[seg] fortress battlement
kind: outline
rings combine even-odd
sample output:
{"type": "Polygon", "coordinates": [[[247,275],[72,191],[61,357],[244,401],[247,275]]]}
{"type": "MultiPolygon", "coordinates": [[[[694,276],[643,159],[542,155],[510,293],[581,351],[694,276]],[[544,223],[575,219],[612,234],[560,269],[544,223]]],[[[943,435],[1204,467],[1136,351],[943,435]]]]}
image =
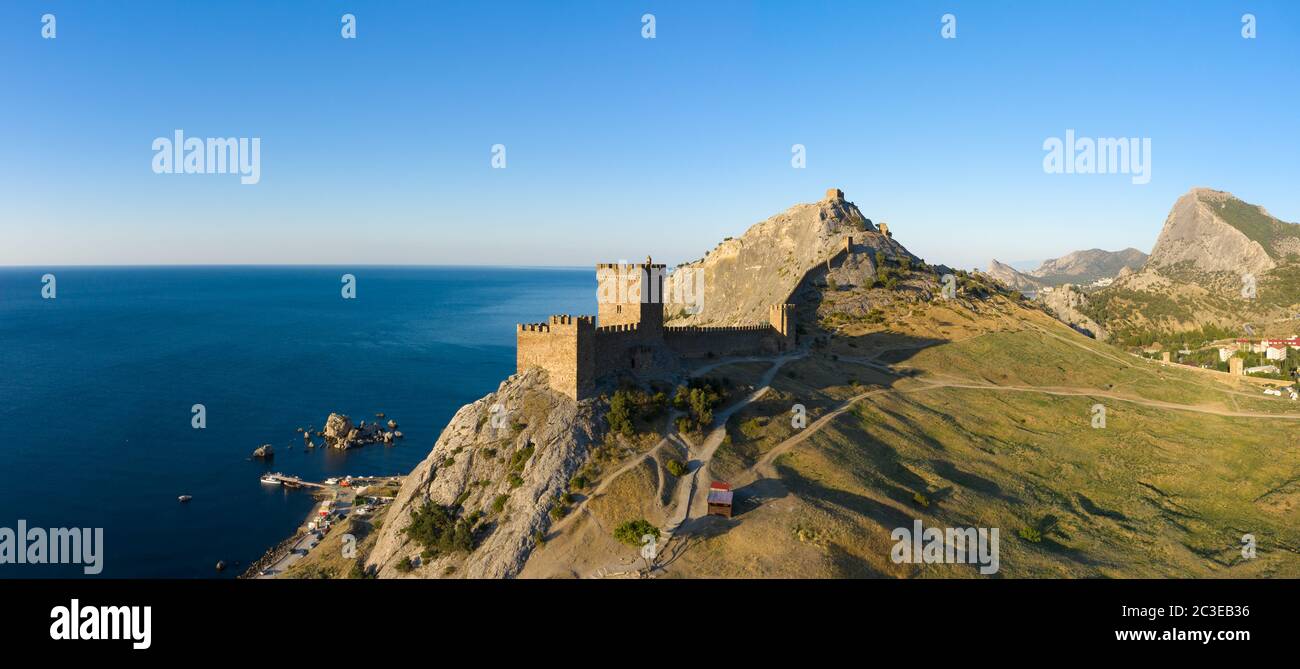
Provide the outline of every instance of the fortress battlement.
{"type": "Polygon", "coordinates": [[[625,324],[620,324],[605,326],[598,326],[596,329],[597,334],[632,332],[638,332],[640,325],[639,323],[623,323],[625,324]]]}
{"type": "Polygon", "coordinates": [[[594,319],[590,316],[552,315],[546,322],[536,323],[522,323],[517,325],[517,330],[521,332],[549,332],[553,330],[560,330],[580,328],[594,328],[594,319]]]}
{"type": "Polygon", "coordinates": [[[598,271],[603,270],[617,270],[640,269],[654,269],[667,270],[667,264],[656,264],[647,259],[647,262],[641,263],[599,263],[595,266],[598,271]]]}
{"type": "Polygon", "coordinates": [[[720,326],[669,326],[665,327],[665,333],[709,332],[714,333],[739,332],[764,331],[770,330],[771,326],[767,324],[760,325],[720,326]]]}

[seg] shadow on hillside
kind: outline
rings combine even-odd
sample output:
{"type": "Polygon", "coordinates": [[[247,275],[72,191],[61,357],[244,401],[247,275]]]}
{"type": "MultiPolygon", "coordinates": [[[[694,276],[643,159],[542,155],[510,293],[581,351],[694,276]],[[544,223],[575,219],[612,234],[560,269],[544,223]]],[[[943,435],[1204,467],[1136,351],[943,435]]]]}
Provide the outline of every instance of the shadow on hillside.
{"type": "Polygon", "coordinates": [[[737,488],[733,492],[733,518],[741,518],[746,514],[764,505],[789,495],[789,491],[779,481],[774,479],[760,478],[750,484],[737,488]]]}
{"type": "MultiPolygon", "coordinates": [[[[899,380],[915,376],[912,370],[898,370],[877,358],[884,352],[889,352],[891,363],[896,364],[928,347],[946,343],[943,339],[915,337],[891,332],[878,332],[852,338],[851,355],[830,351],[829,347],[814,340],[802,342],[809,347],[808,356],[788,362],[773,382],[785,381],[808,390],[809,397],[800,397],[796,389],[788,388],[779,395],[783,400],[788,395],[789,406],[774,405],[772,401],[757,401],[749,406],[772,406],[771,420],[783,419],[794,405],[801,404],[826,408],[839,408],[844,406],[846,392],[860,393],[889,391],[899,380]],[[826,394],[830,388],[836,388],[834,396],[826,394]]],[[[725,532],[751,512],[791,493],[782,481],[791,470],[783,467],[779,479],[760,478],[735,490],[733,519],[728,522],[718,518],[700,518],[689,521],[678,530],[678,534],[705,538],[725,532]]],[[[864,451],[871,467],[886,480],[889,496],[900,501],[910,500],[914,490],[925,489],[925,480],[899,463],[899,455],[890,447],[872,440],[871,447],[864,451]]],[[[729,454],[749,466],[754,464],[755,454],[743,452],[744,446],[724,441],[715,457],[729,454]]],[[[846,504],[860,502],[874,509],[879,523],[889,517],[890,511],[861,496],[855,500],[841,499],[846,504]]],[[[825,498],[837,492],[808,481],[808,489],[825,498]]],[[[710,374],[725,378],[725,364],[710,374]]],[[[700,462],[694,459],[687,463],[692,472],[699,467],[700,462]]],[[[980,480],[974,484],[986,488],[991,482],[980,480]]],[[[848,438],[858,438],[863,435],[854,429],[848,438]]],[[[809,416],[808,425],[817,419],[809,416]]]]}
{"type": "Polygon", "coordinates": [[[847,491],[828,487],[818,481],[805,477],[793,468],[778,465],[778,474],[784,485],[806,502],[833,516],[839,516],[841,509],[849,509],[862,515],[884,528],[910,527],[914,517],[870,498],[847,491]]]}

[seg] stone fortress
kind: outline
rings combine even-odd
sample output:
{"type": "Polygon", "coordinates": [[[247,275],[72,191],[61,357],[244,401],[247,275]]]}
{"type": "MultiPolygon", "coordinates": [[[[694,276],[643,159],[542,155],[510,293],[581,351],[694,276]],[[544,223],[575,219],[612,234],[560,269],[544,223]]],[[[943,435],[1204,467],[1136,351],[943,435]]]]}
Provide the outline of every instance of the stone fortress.
{"type": "Polygon", "coordinates": [[[666,266],[647,259],[645,263],[633,264],[602,263],[597,265],[598,301],[598,321],[591,316],[553,315],[547,322],[517,325],[517,372],[536,366],[547,370],[551,388],[577,401],[594,395],[598,381],[628,373],[641,378],[661,377],[676,370],[684,360],[743,355],[772,354],[790,350],[795,344],[795,304],[770,305],[767,324],[732,326],[666,326],[664,322],[664,281],[666,266]]]}

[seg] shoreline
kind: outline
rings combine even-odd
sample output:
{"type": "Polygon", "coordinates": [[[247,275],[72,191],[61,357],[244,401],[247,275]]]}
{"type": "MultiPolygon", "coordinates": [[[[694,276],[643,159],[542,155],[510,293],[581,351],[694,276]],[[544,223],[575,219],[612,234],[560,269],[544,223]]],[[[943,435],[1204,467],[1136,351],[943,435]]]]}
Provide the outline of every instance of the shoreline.
{"type": "MultiPolygon", "coordinates": [[[[316,488],[311,491],[315,501],[305,518],[292,534],[269,549],[249,566],[237,579],[279,578],[298,561],[294,560],[280,572],[266,575],[262,572],[275,566],[290,556],[295,549],[300,548],[303,541],[314,535],[316,542],[306,548],[302,557],[307,557],[318,542],[323,541],[329,532],[307,529],[311,523],[321,518],[321,511],[327,502],[335,502],[331,515],[339,509],[339,504],[345,505],[346,513],[342,518],[351,517],[353,502],[357,488],[331,486],[327,488],[316,488]]],[[[349,477],[351,481],[368,483],[358,488],[364,491],[377,487],[396,486],[392,496],[383,496],[379,505],[383,506],[391,502],[405,480],[405,475],[349,477]]]]}
{"type": "Polygon", "coordinates": [[[249,565],[248,569],[235,578],[238,580],[249,580],[263,578],[262,571],[276,564],[288,556],[292,549],[297,544],[311,532],[306,529],[311,521],[318,516],[321,505],[324,500],[322,492],[317,491],[312,493],[316,500],[303,521],[295,530],[293,534],[274,545],[249,565]]]}

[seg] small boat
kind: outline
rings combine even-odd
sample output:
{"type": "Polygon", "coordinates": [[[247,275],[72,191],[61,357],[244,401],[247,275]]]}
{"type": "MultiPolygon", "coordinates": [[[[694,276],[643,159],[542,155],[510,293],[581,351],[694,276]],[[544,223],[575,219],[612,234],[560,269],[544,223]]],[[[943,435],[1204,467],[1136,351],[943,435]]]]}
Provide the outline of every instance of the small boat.
{"type": "Polygon", "coordinates": [[[262,483],[276,485],[280,485],[281,483],[280,479],[276,478],[275,475],[268,474],[261,477],[260,480],[262,483]]]}
{"type": "Polygon", "coordinates": [[[192,497],[191,495],[180,495],[178,498],[179,502],[184,503],[191,501],[192,497]]]}

